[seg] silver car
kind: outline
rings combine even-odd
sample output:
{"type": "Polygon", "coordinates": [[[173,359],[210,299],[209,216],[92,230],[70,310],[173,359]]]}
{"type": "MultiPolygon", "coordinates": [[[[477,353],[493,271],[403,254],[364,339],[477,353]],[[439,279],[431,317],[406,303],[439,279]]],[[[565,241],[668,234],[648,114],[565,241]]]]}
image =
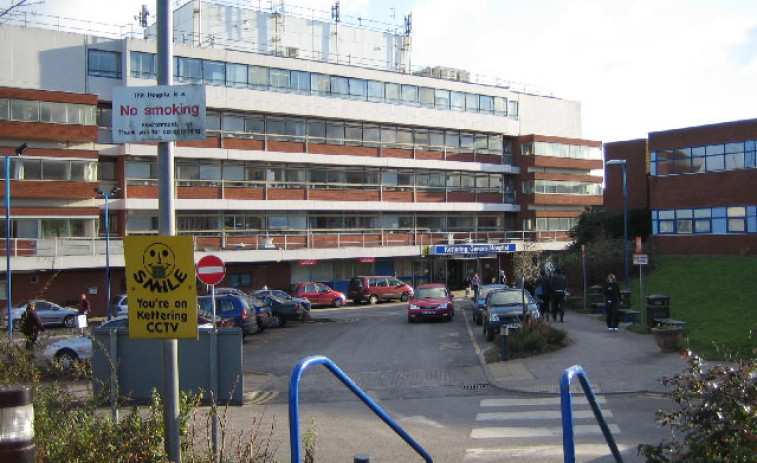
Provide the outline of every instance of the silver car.
{"type": "MultiPolygon", "coordinates": [[[[67,308],[46,300],[34,300],[36,306],[36,310],[44,326],[64,326],[68,328],[74,328],[76,325],[76,318],[79,314],[78,309],[67,308]]],[[[25,302],[15,308],[11,309],[11,315],[12,325],[14,329],[19,329],[23,315],[27,307],[27,302],[25,302]]]]}

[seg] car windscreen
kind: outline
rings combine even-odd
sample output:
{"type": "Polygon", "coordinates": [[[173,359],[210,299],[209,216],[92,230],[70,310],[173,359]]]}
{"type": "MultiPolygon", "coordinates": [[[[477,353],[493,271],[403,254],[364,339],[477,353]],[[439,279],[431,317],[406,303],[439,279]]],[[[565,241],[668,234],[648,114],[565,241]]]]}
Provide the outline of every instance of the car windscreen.
{"type": "Polygon", "coordinates": [[[525,301],[527,303],[531,301],[528,295],[520,291],[498,291],[500,292],[495,292],[490,295],[490,305],[506,305],[521,304],[525,301]]]}
{"type": "Polygon", "coordinates": [[[415,293],[415,299],[430,298],[447,298],[447,291],[443,288],[419,288],[415,293]]]}

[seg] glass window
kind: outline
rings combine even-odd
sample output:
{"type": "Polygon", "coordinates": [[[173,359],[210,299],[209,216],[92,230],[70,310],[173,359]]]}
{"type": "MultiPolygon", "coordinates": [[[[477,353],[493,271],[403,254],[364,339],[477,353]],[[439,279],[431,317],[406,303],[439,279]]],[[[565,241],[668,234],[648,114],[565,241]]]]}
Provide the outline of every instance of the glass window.
{"type": "Polygon", "coordinates": [[[428,130],[422,129],[416,129],[414,132],[414,140],[415,146],[421,149],[428,149],[429,141],[429,134],[428,130]]]}
{"type": "Polygon", "coordinates": [[[367,85],[365,80],[361,79],[353,78],[348,78],[349,91],[349,95],[351,99],[365,100],[367,93],[367,85]]]}
{"type": "Polygon", "coordinates": [[[393,126],[381,126],[381,140],[382,144],[392,146],[390,145],[396,144],[397,140],[397,128],[393,126]]]}
{"type": "Polygon", "coordinates": [[[70,179],[70,164],[68,161],[46,160],[42,165],[43,170],[42,177],[45,180],[56,180],[65,181],[70,179]]]}
{"type": "Polygon", "coordinates": [[[203,77],[202,64],[202,60],[193,58],[175,57],[175,66],[174,73],[178,81],[182,82],[201,83],[203,77]]]}
{"type": "Polygon", "coordinates": [[[226,65],[226,81],[229,86],[236,87],[246,87],[247,83],[248,74],[247,65],[230,63],[226,65]]]}
{"type": "Polygon", "coordinates": [[[18,160],[18,166],[19,172],[18,177],[19,179],[34,180],[42,180],[42,176],[41,161],[38,159],[28,159],[22,158],[18,160]]]}
{"type": "Polygon", "coordinates": [[[354,146],[358,146],[362,145],[363,141],[363,130],[361,125],[357,124],[345,124],[345,144],[354,146]]]}
{"type": "Polygon", "coordinates": [[[384,102],[384,87],[383,82],[376,81],[372,80],[367,80],[367,97],[368,101],[377,102],[384,102]]]}
{"type": "Polygon", "coordinates": [[[401,148],[408,149],[412,149],[413,143],[413,134],[412,130],[399,128],[397,131],[397,141],[401,148]]]}
{"type": "Polygon", "coordinates": [[[316,120],[318,121],[308,121],[307,126],[307,134],[311,141],[318,142],[323,142],[326,136],[326,126],[325,121],[316,120]]]}
{"type": "Polygon", "coordinates": [[[269,84],[268,75],[268,69],[264,67],[258,66],[248,66],[248,80],[249,84],[252,88],[267,89],[269,84]]]}
{"type": "Polygon", "coordinates": [[[64,123],[68,122],[67,111],[67,105],[62,103],[44,102],[40,102],[39,105],[40,109],[39,120],[42,122],[47,122],[64,123]]]}
{"type": "Polygon", "coordinates": [[[466,112],[479,112],[479,95],[476,94],[466,93],[465,96],[466,112]]]}
{"type": "Polygon", "coordinates": [[[35,101],[21,100],[16,99],[11,101],[11,120],[22,121],[39,121],[39,102],[35,101]]]}
{"type": "Polygon", "coordinates": [[[271,140],[284,140],[287,138],[282,136],[286,134],[286,126],[284,118],[268,117],[266,120],[266,132],[271,140]]]}
{"type": "Polygon", "coordinates": [[[306,94],[310,93],[311,84],[310,77],[310,73],[302,71],[291,71],[291,90],[296,93],[306,94]]]}
{"type": "Polygon", "coordinates": [[[508,116],[510,117],[517,118],[518,116],[518,110],[519,106],[518,101],[509,101],[508,104],[508,116]]]}
{"type": "Polygon", "coordinates": [[[249,116],[245,118],[245,124],[244,129],[245,133],[253,135],[253,138],[257,138],[262,139],[265,133],[265,118],[261,115],[259,116],[249,116]]]}
{"type": "Polygon", "coordinates": [[[300,142],[305,141],[305,120],[300,118],[287,118],[285,125],[285,131],[288,136],[290,141],[296,141],[300,142]]]}
{"type": "Polygon", "coordinates": [[[402,103],[410,105],[416,105],[418,102],[418,87],[413,85],[402,85],[401,88],[402,95],[401,93],[402,103]]]}
{"type": "Polygon", "coordinates": [[[133,77],[144,78],[157,78],[157,55],[152,53],[147,53],[132,51],[130,54],[130,62],[131,74],[133,77]]]}
{"type": "Polygon", "coordinates": [[[316,95],[323,96],[329,96],[331,93],[331,80],[329,76],[321,74],[317,74],[313,73],[311,76],[311,88],[312,92],[316,95]]]}
{"type": "Polygon", "coordinates": [[[494,114],[494,106],[493,97],[489,96],[481,95],[479,101],[480,112],[488,114],[494,114]]]}
{"type": "Polygon", "coordinates": [[[377,125],[373,125],[365,124],[363,127],[363,134],[364,146],[375,147],[379,146],[380,138],[380,130],[377,125]]]}
{"type": "Polygon", "coordinates": [[[507,116],[507,105],[508,103],[506,98],[500,97],[494,97],[494,114],[500,116],[507,116]]]}
{"type": "Polygon", "coordinates": [[[430,130],[429,133],[429,150],[443,151],[445,144],[445,137],[444,132],[440,131],[436,131],[430,130]]]}
{"type": "Polygon", "coordinates": [[[473,151],[474,145],[474,138],[473,134],[467,133],[461,133],[459,139],[461,152],[465,152],[468,153],[473,151]]]}
{"type": "Polygon", "coordinates": [[[385,83],[385,90],[386,102],[393,103],[398,103],[401,101],[400,94],[400,85],[393,83],[385,83]]]}
{"type": "Polygon", "coordinates": [[[465,93],[452,91],[450,95],[451,95],[451,109],[455,111],[465,111],[465,93]]]}
{"type": "Polygon", "coordinates": [[[437,109],[446,110],[450,110],[450,91],[442,89],[434,89],[434,107],[437,109]]]}
{"type": "Polygon", "coordinates": [[[450,131],[445,131],[445,146],[457,150],[460,146],[460,136],[458,132],[450,131]]]}
{"type": "Polygon", "coordinates": [[[349,82],[347,78],[335,76],[330,76],[331,84],[331,94],[337,95],[341,97],[345,97],[349,95],[349,82]]]}
{"type": "Polygon", "coordinates": [[[426,87],[418,87],[418,99],[421,107],[432,108],[434,107],[434,89],[426,87]]]}
{"type": "Polygon", "coordinates": [[[203,82],[211,85],[224,86],[225,84],[225,63],[218,61],[207,61],[203,61],[203,82]]]}
{"type": "Polygon", "coordinates": [[[241,116],[228,116],[224,115],[222,118],[222,130],[227,133],[224,135],[235,136],[241,136],[245,131],[245,119],[241,116]]]}
{"type": "Polygon", "coordinates": [[[288,70],[280,69],[270,69],[269,72],[270,80],[270,84],[271,88],[276,89],[283,89],[290,90],[290,73],[288,70]]]}
{"type": "Polygon", "coordinates": [[[90,49],[88,52],[88,75],[100,77],[121,78],[121,61],[119,52],[102,50],[90,49]]]}
{"type": "Polygon", "coordinates": [[[343,123],[337,122],[327,122],[326,127],[326,131],[327,143],[332,144],[344,144],[344,140],[345,136],[344,131],[345,127],[343,123]]]}
{"type": "Polygon", "coordinates": [[[10,115],[10,102],[8,98],[0,98],[0,120],[5,120],[9,119],[10,115]]]}

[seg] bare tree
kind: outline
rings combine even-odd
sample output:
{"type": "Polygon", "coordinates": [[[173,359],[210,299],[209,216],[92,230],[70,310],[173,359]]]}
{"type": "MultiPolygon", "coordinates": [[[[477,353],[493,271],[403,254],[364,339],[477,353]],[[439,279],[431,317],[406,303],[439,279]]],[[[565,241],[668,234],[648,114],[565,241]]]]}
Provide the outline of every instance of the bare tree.
{"type": "Polygon", "coordinates": [[[0,23],[5,22],[14,16],[13,15],[33,5],[43,3],[45,2],[31,2],[28,0],[12,0],[9,6],[2,10],[0,10],[0,23]]]}

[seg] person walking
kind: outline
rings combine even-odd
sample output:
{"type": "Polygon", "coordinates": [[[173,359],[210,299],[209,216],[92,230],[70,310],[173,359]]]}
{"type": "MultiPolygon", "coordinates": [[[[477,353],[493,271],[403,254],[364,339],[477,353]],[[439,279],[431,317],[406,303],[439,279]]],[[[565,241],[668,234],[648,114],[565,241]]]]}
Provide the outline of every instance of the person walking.
{"type": "Polygon", "coordinates": [[[86,293],[82,293],[80,299],[78,306],[79,315],[80,314],[87,315],[90,313],[91,307],[90,302],[87,297],[86,293]]]}
{"type": "Polygon", "coordinates": [[[44,331],[45,329],[37,312],[36,311],[36,305],[35,301],[31,300],[27,302],[27,307],[22,317],[21,324],[21,331],[24,335],[26,339],[26,348],[28,352],[33,352],[40,331],[44,331]]]}
{"type": "Polygon", "coordinates": [[[564,317],[564,307],[566,288],[566,279],[559,268],[556,268],[553,275],[550,280],[550,285],[551,293],[550,291],[551,313],[553,321],[556,321],[559,314],[560,321],[562,324],[564,317]]]}
{"type": "Polygon", "coordinates": [[[501,269],[500,269],[498,273],[497,282],[499,284],[506,284],[506,278],[505,271],[501,269]]]}
{"type": "Polygon", "coordinates": [[[542,268],[537,282],[537,287],[535,291],[539,301],[540,314],[543,319],[549,321],[550,303],[550,294],[551,290],[550,283],[550,277],[546,269],[542,268]]]}
{"type": "Polygon", "coordinates": [[[473,292],[474,298],[478,298],[478,291],[480,284],[480,279],[478,273],[474,273],[473,277],[471,279],[471,287],[473,292]]]}
{"type": "Polygon", "coordinates": [[[603,290],[606,302],[606,317],[608,330],[617,332],[619,323],[619,313],[620,291],[620,287],[616,280],[615,274],[608,274],[607,280],[603,288],[603,290]]]}

